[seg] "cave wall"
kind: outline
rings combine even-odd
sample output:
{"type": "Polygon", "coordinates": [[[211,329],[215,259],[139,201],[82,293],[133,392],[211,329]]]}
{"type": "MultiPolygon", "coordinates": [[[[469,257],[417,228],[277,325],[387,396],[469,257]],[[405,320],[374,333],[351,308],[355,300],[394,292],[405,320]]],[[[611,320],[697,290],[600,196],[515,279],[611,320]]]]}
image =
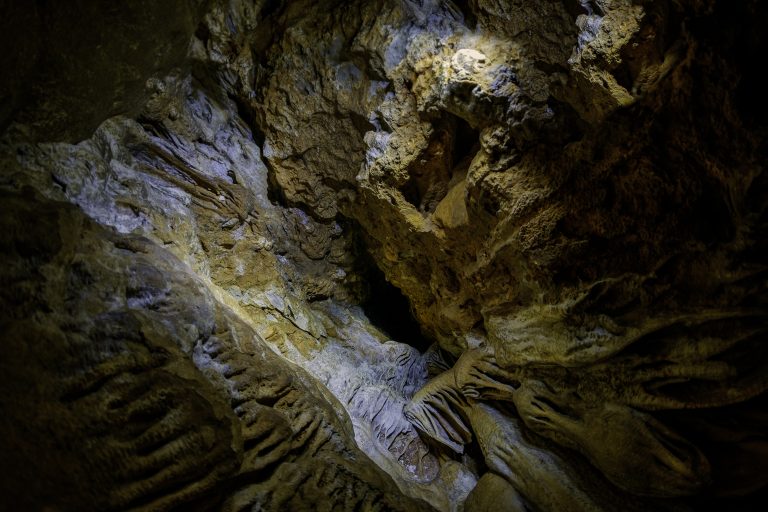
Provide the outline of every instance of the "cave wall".
{"type": "Polygon", "coordinates": [[[3,79],[0,189],[3,194],[2,394],[3,490],[5,508],[82,510],[169,509],[273,510],[424,509],[455,510],[681,510],[725,507],[749,511],[749,500],[765,494],[766,284],[765,104],[749,54],[762,48],[766,9],[757,2],[644,1],[265,1],[215,0],[102,8],[80,1],[64,14],[47,5],[3,5],[6,37],[17,42],[18,53],[4,56],[17,72],[3,79]],[[407,299],[418,326],[411,338],[377,321],[388,306],[371,299],[382,277],[407,299]]]}
{"type": "Polygon", "coordinates": [[[4,349],[11,357],[3,358],[3,506],[9,510],[157,510],[218,508],[222,510],[351,509],[370,507],[397,510],[427,509],[426,505],[398,496],[394,482],[366,460],[354,444],[352,429],[304,371],[280,358],[249,325],[213,297],[199,277],[168,251],[140,236],[121,234],[92,222],[82,211],[66,203],[43,200],[26,188],[23,195],[3,193],[3,253],[15,257],[13,266],[3,268],[4,349]],[[33,217],[38,221],[31,229],[22,220],[33,217]]]}

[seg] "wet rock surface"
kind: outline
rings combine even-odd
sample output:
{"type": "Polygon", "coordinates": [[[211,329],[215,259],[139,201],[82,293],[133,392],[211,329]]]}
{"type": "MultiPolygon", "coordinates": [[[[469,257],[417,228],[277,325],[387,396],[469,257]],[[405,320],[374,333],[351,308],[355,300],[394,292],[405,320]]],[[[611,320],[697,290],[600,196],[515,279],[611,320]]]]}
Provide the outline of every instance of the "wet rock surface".
{"type": "Polygon", "coordinates": [[[749,510],[765,496],[768,363],[766,348],[766,107],[751,54],[764,48],[765,7],[756,2],[663,1],[269,1],[215,0],[100,9],[82,1],[65,16],[49,5],[5,6],[7,24],[31,27],[28,34],[3,33],[18,42],[18,54],[6,56],[19,73],[3,79],[0,187],[2,210],[0,429],[3,509],[56,510],[749,510]],[[105,23],[89,33],[71,20],[78,13],[105,23]],[[107,20],[125,21],[111,31],[107,20]]]}

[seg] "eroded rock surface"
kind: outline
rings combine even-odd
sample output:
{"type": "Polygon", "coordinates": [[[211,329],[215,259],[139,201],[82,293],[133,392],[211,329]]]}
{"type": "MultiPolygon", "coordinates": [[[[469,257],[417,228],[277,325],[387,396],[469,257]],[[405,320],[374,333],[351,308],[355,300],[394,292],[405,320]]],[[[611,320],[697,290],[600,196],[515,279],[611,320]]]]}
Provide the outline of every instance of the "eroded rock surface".
{"type": "Polygon", "coordinates": [[[765,50],[766,7],[756,2],[589,0],[532,2],[485,0],[266,1],[212,0],[145,7],[118,7],[106,13],[77,4],[88,16],[132,21],[138,41],[125,47],[125,30],[98,29],[81,38],[70,13],[58,17],[52,6],[8,7],[5,22],[47,31],[47,38],[18,37],[17,75],[3,82],[0,192],[2,196],[2,395],[3,491],[9,509],[118,510],[128,509],[305,510],[680,510],[719,508],[749,511],[750,501],[765,496],[768,365],[766,350],[766,106],[750,54],[765,50]],[[71,35],[58,54],[49,47],[62,31],[71,35]],[[395,307],[401,293],[411,312],[395,307]],[[102,53],[88,53],[93,39],[102,53]]]}
{"type": "Polygon", "coordinates": [[[70,205],[4,193],[3,199],[3,254],[16,264],[3,268],[4,350],[16,356],[3,358],[3,481],[3,502],[29,511],[44,508],[94,510],[205,508],[217,506],[222,510],[428,509],[428,505],[397,496],[397,486],[354,447],[351,424],[341,419],[308,374],[277,356],[256,332],[210,294],[204,283],[173,255],[142,237],[119,234],[94,223],[70,205]],[[23,219],[38,218],[32,230],[25,227],[23,219]]]}

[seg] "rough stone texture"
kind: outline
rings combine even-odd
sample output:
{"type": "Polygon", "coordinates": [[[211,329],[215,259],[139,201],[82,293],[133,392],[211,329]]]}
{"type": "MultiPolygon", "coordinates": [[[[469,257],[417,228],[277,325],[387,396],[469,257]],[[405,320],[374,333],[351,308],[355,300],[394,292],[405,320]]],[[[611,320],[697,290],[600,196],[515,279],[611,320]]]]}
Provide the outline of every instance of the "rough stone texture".
{"type": "Polygon", "coordinates": [[[395,484],[360,453],[352,441],[351,426],[340,418],[306,373],[275,355],[256,332],[210,294],[204,283],[174,256],[141,236],[122,235],[93,223],[79,210],[67,204],[42,200],[25,188],[27,196],[3,194],[3,255],[14,264],[2,268],[3,350],[12,357],[3,358],[3,499],[8,509],[123,510],[169,510],[181,507],[206,508],[219,504],[221,510],[387,510],[428,509],[426,505],[397,496],[395,484]],[[30,228],[23,221],[34,216],[38,221],[30,228]]]}
{"type": "Polygon", "coordinates": [[[154,75],[166,73],[176,67],[188,67],[185,62],[188,42],[205,10],[205,0],[176,0],[164,2],[141,0],[120,6],[86,0],[76,0],[65,3],[44,4],[3,0],[0,4],[0,42],[6,50],[0,57],[0,65],[4,71],[0,79],[0,129],[5,130],[12,123],[23,130],[25,137],[39,141],[62,140],[76,142],[89,137],[94,129],[106,118],[121,113],[136,114],[147,97],[145,81],[154,75]]]}
{"type": "Polygon", "coordinates": [[[267,171],[260,159],[260,152],[230,101],[226,107],[192,86],[191,81],[173,76],[150,84],[156,91],[138,121],[117,117],[104,123],[91,139],[74,146],[67,144],[18,144],[6,167],[6,178],[15,190],[30,185],[53,199],[73,201],[95,220],[124,233],[143,234],[174,253],[204,280],[217,298],[235,309],[278,353],[308,368],[325,386],[323,390],[341,415],[351,414],[358,443],[369,455],[391,470],[396,480],[415,485],[414,494],[450,506],[443,493],[419,486],[435,479],[439,466],[402,413],[402,406],[427,379],[426,360],[410,346],[389,341],[383,333],[371,325],[359,308],[351,310],[343,301],[360,300],[362,289],[361,276],[355,275],[354,244],[342,237],[340,225],[319,225],[299,209],[277,207],[268,200],[267,171]]]}
{"type": "Polygon", "coordinates": [[[338,510],[434,507],[441,510],[750,510],[750,500],[765,499],[768,365],[766,350],[766,106],[753,56],[765,54],[766,7],[757,2],[580,0],[530,2],[487,0],[211,1],[149,6],[140,20],[131,6],[108,12],[79,6],[105,22],[90,34],[104,50],[91,53],[68,14],[59,18],[55,6],[4,6],[8,22],[30,27],[9,62],[16,70],[3,106],[0,188],[3,192],[3,351],[1,386],[4,493],[11,508],[113,509],[194,507],[227,510],[338,510]],[[135,20],[135,46],[124,47],[125,31],[108,29],[113,18],[135,20]],[[407,298],[417,326],[395,304],[396,291],[380,283],[380,273],[407,298]],[[70,85],[52,75],[73,74],[70,85]]]}

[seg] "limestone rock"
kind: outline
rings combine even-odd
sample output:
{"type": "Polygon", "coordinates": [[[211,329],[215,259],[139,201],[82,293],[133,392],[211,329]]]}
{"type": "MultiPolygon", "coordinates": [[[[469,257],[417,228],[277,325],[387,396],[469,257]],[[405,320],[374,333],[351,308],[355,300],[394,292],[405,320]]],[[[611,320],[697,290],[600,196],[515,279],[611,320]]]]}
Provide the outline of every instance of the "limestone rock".
{"type": "Polygon", "coordinates": [[[2,222],[4,259],[14,265],[3,268],[3,350],[9,357],[3,358],[3,501],[20,509],[101,510],[199,508],[220,505],[222,510],[349,509],[369,506],[377,509],[412,510],[429,507],[397,495],[394,483],[359,452],[353,444],[349,424],[338,417],[304,372],[278,357],[254,331],[207,291],[204,284],[170,253],[139,236],[118,234],[95,224],[70,205],[4,193],[2,222]],[[23,222],[35,215],[35,229],[26,229],[23,222]],[[20,424],[30,427],[22,433],[15,428],[20,424]]]}
{"type": "Polygon", "coordinates": [[[534,2],[489,0],[263,1],[213,0],[100,7],[79,0],[67,8],[36,2],[0,4],[6,47],[0,106],[1,284],[3,357],[0,377],[3,496],[11,509],[418,510],[631,510],[748,509],[766,493],[766,241],[766,105],[753,55],[764,55],[768,9],[758,2],[586,0],[534,2]]]}

